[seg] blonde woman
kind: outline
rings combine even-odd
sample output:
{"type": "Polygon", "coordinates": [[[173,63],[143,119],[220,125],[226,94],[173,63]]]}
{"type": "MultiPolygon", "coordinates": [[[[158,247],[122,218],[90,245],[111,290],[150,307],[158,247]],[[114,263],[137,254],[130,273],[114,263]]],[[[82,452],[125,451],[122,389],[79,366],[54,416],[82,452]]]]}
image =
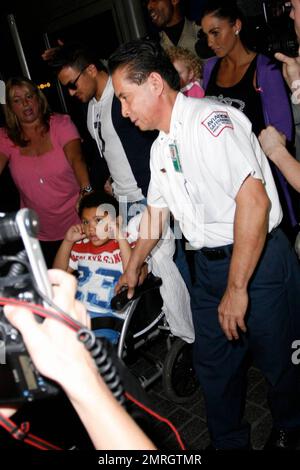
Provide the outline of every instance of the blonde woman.
{"type": "Polygon", "coordinates": [[[4,168],[8,164],[13,179],[20,193],[21,207],[27,207],[36,211],[39,217],[40,225],[39,237],[47,264],[51,268],[53,259],[67,229],[71,225],[80,222],[76,209],[76,205],[80,193],[91,190],[88,173],[81,149],[81,141],[78,131],[68,115],[64,115],[51,112],[45,96],[32,81],[24,77],[9,79],[6,85],[5,127],[0,129],[0,174],[4,168]]]}

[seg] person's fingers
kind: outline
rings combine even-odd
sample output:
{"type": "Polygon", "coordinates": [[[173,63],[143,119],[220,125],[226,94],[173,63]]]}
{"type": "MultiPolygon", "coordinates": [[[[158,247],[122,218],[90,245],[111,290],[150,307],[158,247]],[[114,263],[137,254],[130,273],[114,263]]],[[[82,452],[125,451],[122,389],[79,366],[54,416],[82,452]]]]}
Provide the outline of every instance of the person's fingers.
{"type": "Polygon", "coordinates": [[[228,324],[229,326],[229,330],[232,338],[236,340],[240,338],[239,337],[237,329],[237,323],[235,318],[230,316],[228,324]]]}
{"type": "Polygon", "coordinates": [[[48,273],[51,284],[53,285],[54,301],[58,306],[67,312],[71,311],[74,305],[75,294],[77,287],[77,283],[75,277],[69,274],[64,271],[57,269],[49,269],[48,273]]]}
{"type": "Polygon", "coordinates": [[[219,314],[219,320],[220,326],[228,340],[232,340],[232,336],[230,331],[228,322],[228,318],[222,314],[219,314]]]}
{"type": "Polygon", "coordinates": [[[27,335],[34,336],[32,333],[38,330],[38,324],[35,319],[33,313],[28,309],[24,307],[14,306],[8,304],[4,306],[4,311],[5,315],[8,320],[15,328],[19,330],[25,340],[27,335]]]}
{"type": "Polygon", "coordinates": [[[77,300],[75,300],[75,304],[74,305],[76,312],[76,320],[78,321],[88,328],[92,327],[91,326],[91,320],[89,315],[87,314],[85,306],[79,301],[77,300]]]}
{"type": "Polygon", "coordinates": [[[274,54],[275,58],[281,62],[282,62],[288,65],[292,65],[294,63],[295,59],[284,54],[279,52],[278,52],[274,54]]]}
{"type": "Polygon", "coordinates": [[[148,274],[148,272],[147,265],[146,265],[142,267],[139,277],[138,284],[139,285],[143,284],[143,283],[145,280],[148,274]]]}
{"type": "Polygon", "coordinates": [[[48,61],[52,59],[54,55],[58,48],[57,47],[53,47],[53,48],[46,49],[42,54],[41,56],[43,60],[48,61]]]}
{"type": "Polygon", "coordinates": [[[0,414],[6,417],[7,418],[9,418],[18,411],[18,407],[14,406],[10,406],[12,407],[0,407],[0,414]]]}
{"type": "Polygon", "coordinates": [[[123,288],[128,286],[126,278],[124,275],[121,275],[114,289],[116,294],[118,294],[123,288]]]}
{"type": "Polygon", "coordinates": [[[122,275],[115,287],[115,293],[118,294],[125,288],[128,289],[127,296],[128,299],[130,299],[133,297],[134,293],[134,287],[130,287],[128,286],[126,278],[122,279],[122,275]]]}
{"type": "Polygon", "coordinates": [[[241,330],[245,333],[246,333],[247,329],[246,325],[244,321],[244,319],[238,319],[237,322],[238,325],[241,330]]]}
{"type": "Polygon", "coordinates": [[[135,290],[134,288],[129,287],[128,289],[127,298],[130,299],[133,297],[135,290]]]}

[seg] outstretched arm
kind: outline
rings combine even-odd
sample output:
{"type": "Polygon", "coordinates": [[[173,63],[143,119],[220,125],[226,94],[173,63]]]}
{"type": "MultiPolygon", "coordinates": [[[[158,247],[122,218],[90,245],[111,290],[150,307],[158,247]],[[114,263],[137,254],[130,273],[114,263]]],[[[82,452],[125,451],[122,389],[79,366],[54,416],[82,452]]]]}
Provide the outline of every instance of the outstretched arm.
{"type": "Polygon", "coordinates": [[[64,146],[64,150],[66,157],[70,164],[72,168],[77,181],[81,189],[82,189],[90,185],[90,182],[87,167],[82,152],[81,144],[79,139],[74,139],[69,142],[64,146]]]}
{"type": "MultiPolygon", "coordinates": [[[[63,388],[86,428],[96,448],[109,450],[114,449],[156,449],[152,443],[115,399],[99,374],[98,370],[91,356],[77,339],[76,333],[56,320],[47,318],[43,323],[38,323],[28,308],[5,306],[4,311],[8,319],[21,333],[29,353],[35,365],[42,374],[57,382],[63,388]]],[[[88,324],[88,318],[82,304],[74,299],[76,284],[74,277],[59,270],[49,270],[49,276],[54,290],[54,302],[78,321],[84,324],[88,324]]]]}
{"type": "Polygon", "coordinates": [[[157,208],[152,206],[148,206],[143,213],[140,226],[140,237],[138,240],[136,245],[132,251],[126,270],[119,280],[116,288],[116,292],[119,292],[121,288],[125,286],[128,287],[128,298],[132,297],[134,293],[134,287],[138,284],[143,264],[145,260],[160,238],[169,212],[167,208],[157,208]]]}
{"type": "Polygon", "coordinates": [[[263,150],[270,160],[272,160],[280,170],[290,184],[293,188],[300,192],[300,164],[288,151],[285,146],[285,137],[280,133],[272,126],[269,126],[261,132],[259,136],[259,140],[263,150]]]}

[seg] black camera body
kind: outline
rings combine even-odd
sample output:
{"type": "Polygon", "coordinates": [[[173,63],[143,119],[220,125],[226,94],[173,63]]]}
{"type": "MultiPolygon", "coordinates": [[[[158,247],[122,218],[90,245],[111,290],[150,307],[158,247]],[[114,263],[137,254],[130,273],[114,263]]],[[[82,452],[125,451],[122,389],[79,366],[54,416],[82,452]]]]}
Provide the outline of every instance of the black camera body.
{"type": "Polygon", "coordinates": [[[44,398],[58,394],[59,388],[54,384],[47,380],[38,372],[31,359],[24,344],[22,337],[18,331],[9,323],[1,311],[0,316],[0,336],[5,337],[4,346],[4,350],[5,364],[0,364],[0,405],[12,405],[28,401],[29,402],[37,399],[44,398]]]}
{"type": "MultiPolygon", "coordinates": [[[[35,285],[44,294],[51,297],[51,287],[48,280],[47,271],[39,243],[36,237],[38,229],[38,220],[34,212],[28,209],[22,209],[15,214],[0,214],[0,245],[21,238],[26,249],[15,256],[1,256],[0,260],[3,276],[0,269],[0,295],[3,299],[16,299],[23,302],[29,302],[42,305],[42,300],[36,290],[35,285]],[[7,272],[7,263],[10,267],[7,272]]],[[[11,405],[56,395],[59,391],[58,386],[41,375],[34,365],[27,351],[20,333],[9,323],[3,312],[3,307],[0,307],[0,405],[11,405]]]]}
{"type": "Polygon", "coordinates": [[[289,17],[291,7],[291,3],[284,0],[267,0],[262,2],[263,14],[265,25],[261,30],[257,27],[258,40],[257,46],[260,50],[268,55],[273,56],[277,51],[291,57],[297,57],[299,46],[293,23],[289,17]]]}

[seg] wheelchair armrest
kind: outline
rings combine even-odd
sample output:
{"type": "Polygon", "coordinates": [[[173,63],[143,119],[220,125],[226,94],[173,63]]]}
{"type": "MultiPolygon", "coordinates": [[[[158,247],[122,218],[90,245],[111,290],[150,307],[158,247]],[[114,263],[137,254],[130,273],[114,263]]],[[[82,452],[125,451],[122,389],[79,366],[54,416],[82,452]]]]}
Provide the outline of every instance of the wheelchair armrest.
{"type": "Polygon", "coordinates": [[[111,307],[113,310],[120,311],[124,309],[126,305],[132,301],[141,297],[145,293],[158,288],[163,284],[161,278],[154,276],[150,272],[144,281],[141,285],[136,287],[134,293],[133,297],[130,299],[127,298],[128,289],[125,288],[118,294],[111,299],[111,307]]]}

